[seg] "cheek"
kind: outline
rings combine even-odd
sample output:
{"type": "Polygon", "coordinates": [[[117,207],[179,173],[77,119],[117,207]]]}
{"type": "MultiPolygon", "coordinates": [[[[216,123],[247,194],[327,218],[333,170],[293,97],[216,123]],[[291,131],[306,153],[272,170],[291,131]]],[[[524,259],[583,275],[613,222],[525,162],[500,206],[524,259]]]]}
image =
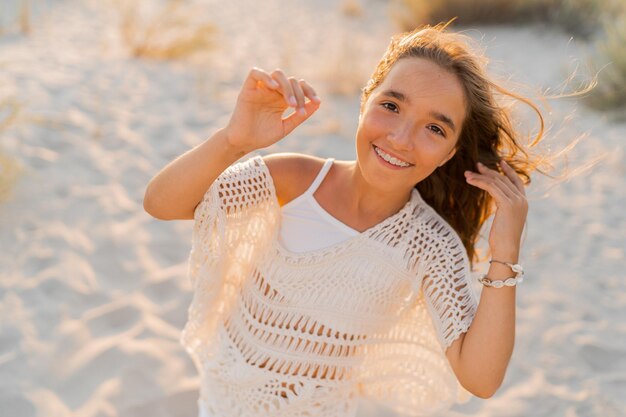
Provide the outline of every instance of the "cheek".
{"type": "Polygon", "coordinates": [[[359,128],[364,138],[367,138],[368,141],[372,141],[377,139],[384,138],[385,133],[388,132],[391,127],[390,123],[384,116],[377,112],[369,112],[361,121],[359,128]]]}
{"type": "Polygon", "coordinates": [[[374,109],[369,112],[367,119],[367,123],[370,128],[380,129],[390,124],[389,118],[385,113],[377,109],[374,109]]]}

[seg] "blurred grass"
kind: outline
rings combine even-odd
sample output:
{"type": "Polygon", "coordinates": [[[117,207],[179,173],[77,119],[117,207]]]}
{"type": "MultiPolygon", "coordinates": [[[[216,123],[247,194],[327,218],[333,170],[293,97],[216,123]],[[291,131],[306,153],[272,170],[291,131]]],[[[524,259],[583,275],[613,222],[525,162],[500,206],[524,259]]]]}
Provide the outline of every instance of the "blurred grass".
{"type": "Polygon", "coordinates": [[[343,2],[341,5],[341,11],[345,16],[352,17],[362,17],[364,13],[364,9],[359,0],[343,0],[343,2]]]}
{"type": "Polygon", "coordinates": [[[410,30],[419,25],[426,23],[435,24],[457,16],[460,18],[454,23],[466,26],[481,24],[515,24],[542,23],[560,28],[571,34],[588,38],[592,35],[601,24],[604,14],[609,13],[620,0],[461,0],[394,0],[393,7],[393,17],[403,30],[410,30]]]}
{"type": "Polygon", "coordinates": [[[155,7],[154,2],[150,2],[135,0],[115,0],[114,4],[121,17],[120,26],[120,32],[122,40],[134,57],[164,60],[173,60],[182,59],[197,53],[211,48],[216,28],[213,24],[204,22],[198,23],[194,21],[194,8],[182,0],[168,0],[154,13],[147,16],[142,7],[150,6],[155,7]]]}
{"type": "Polygon", "coordinates": [[[31,20],[31,4],[30,0],[19,0],[19,10],[16,10],[16,15],[11,16],[10,9],[12,8],[8,5],[0,8],[0,11],[6,14],[4,16],[0,14],[0,36],[17,31],[18,31],[25,35],[30,34],[32,29],[31,20]]]}
{"type": "Polygon", "coordinates": [[[594,91],[586,99],[586,103],[593,108],[604,111],[609,110],[614,110],[618,119],[626,121],[626,11],[614,19],[608,20],[605,23],[603,32],[607,35],[598,43],[598,54],[594,59],[596,63],[607,62],[606,68],[601,69],[598,75],[598,85],[594,91]]]}
{"type": "Polygon", "coordinates": [[[626,0],[429,0],[393,0],[392,5],[392,18],[401,30],[411,30],[422,24],[437,24],[458,17],[450,26],[460,25],[465,26],[499,24],[511,25],[540,24],[559,29],[567,33],[597,44],[596,53],[592,58],[592,66],[603,67],[598,76],[598,84],[585,98],[585,103],[598,110],[612,110],[626,120],[626,40],[626,0]]]}
{"type": "MultiPolygon", "coordinates": [[[[18,162],[5,153],[0,148],[0,202],[5,201],[10,194],[10,192],[21,171],[21,167],[18,162]]],[[[0,99],[0,139],[7,129],[14,124],[17,120],[20,109],[18,102],[10,98],[0,99]]]]}
{"type": "Polygon", "coordinates": [[[19,21],[20,29],[23,34],[27,34],[31,32],[30,13],[31,9],[30,4],[30,0],[21,0],[21,6],[20,10],[19,21]]]}

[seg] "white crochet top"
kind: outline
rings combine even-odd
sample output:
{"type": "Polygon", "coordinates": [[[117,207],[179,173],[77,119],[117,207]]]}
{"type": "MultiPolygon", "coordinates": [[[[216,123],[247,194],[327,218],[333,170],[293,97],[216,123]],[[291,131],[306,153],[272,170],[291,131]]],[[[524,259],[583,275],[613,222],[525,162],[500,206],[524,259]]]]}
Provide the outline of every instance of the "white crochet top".
{"type": "Polygon", "coordinates": [[[471,325],[479,301],[470,283],[471,276],[467,254],[457,233],[413,190],[410,199],[400,211],[356,236],[321,249],[300,253],[291,252],[279,243],[280,209],[269,170],[259,155],[225,169],[209,188],[195,211],[188,274],[194,293],[180,341],[193,359],[201,378],[199,406],[204,414],[213,417],[349,417],[355,416],[359,397],[372,400],[404,416],[424,416],[449,408],[454,402],[466,400],[470,395],[458,382],[445,356],[445,349],[471,325]]]}

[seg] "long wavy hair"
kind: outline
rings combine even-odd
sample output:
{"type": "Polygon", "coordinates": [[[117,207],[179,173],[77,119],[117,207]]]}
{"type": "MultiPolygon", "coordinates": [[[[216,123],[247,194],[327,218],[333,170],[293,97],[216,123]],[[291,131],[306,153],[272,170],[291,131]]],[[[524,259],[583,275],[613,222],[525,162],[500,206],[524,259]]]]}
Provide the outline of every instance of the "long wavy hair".
{"type": "Polygon", "coordinates": [[[495,210],[495,203],[489,193],[477,187],[469,185],[465,182],[464,171],[469,170],[475,171],[478,160],[489,168],[502,172],[498,163],[502,158],[516,171],[526,186],[531,182],[530,174],[534,169],[542,172],[538,167],[545,158],[534,158],[527,149],[537,144],[544,135],[544,118],[538,106],[528,99],[498,85],[488,77],[486,70],[487,59],[475,48],[471,48],[472,41],[467,35],[444,31],[450,22],[432,26],[426,25],[409,32],[402,33],[394,36],[366,86],[362,89],[361,112],[367,99],[375,88],[380,85],[394,64],[401,59],[411,57],[426,58],[458,77],[463,86],[467,104],[466,115],[457,144],[457,150],[452,158],[415,186],[424,200],[431,206],[451,225],[461,238],[472,266],[476,257],[475,245],[482,225],[495,210]],[[511,120],[510,108],[499,103],[495,98],[499,94],[525,103],[536,113],[539,123],[539,131],[530,144],[523,146],[511,120]]]}

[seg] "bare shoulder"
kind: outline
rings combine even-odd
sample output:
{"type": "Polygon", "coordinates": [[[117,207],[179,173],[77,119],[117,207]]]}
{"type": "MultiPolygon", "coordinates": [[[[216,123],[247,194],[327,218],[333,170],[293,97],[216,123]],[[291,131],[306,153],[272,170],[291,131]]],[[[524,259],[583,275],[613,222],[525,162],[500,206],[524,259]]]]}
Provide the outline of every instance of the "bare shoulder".
{"type": "Polygon", "coordinates": [[[267,155],[262,157],[270,172],[276,190],[278,201],[281,206],[294,199],[306,191],[323,165],[324,159],[314,156],[297,153],[278,153],[267,155]]]}

